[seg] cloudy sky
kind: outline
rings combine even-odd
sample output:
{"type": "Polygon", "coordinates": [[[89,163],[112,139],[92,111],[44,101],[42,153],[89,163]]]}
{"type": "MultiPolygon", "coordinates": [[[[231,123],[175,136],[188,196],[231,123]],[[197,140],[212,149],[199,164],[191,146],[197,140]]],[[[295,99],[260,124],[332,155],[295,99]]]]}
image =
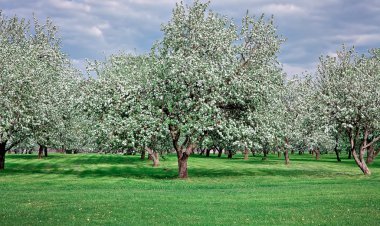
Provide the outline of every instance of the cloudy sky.
{"type": "MultiPolygon", "coordinates": [[[[235,19],[237,24],[248,9],[252,15],[260,15],[264,13],[269,16],[273,14],[280,34],[288,40],[283,44],[279,57],[285,71],[289,74],[300,73],[304,71],[314,71],[320,55],[333,54],[344,43],[348,46],[355,46],[358,51],[364,53],[370,48],[380,47],[380,0],[374,0],[236,0],[213,0],[210,7],[215,11],[235,19]]],[[[49,16],[59,28],[63,48],[77,66],[83,69],[85,64],[85,59],[104,59],[107,55],[121,51],[141,53],[148,52],[155,40],[161,39],[160,25],[167,22],[171,16],[171,12],[177,0],[0,0],[0,8],[6,16],[16,15],[27,18],[32,18],[33,11],[39,20],[44,20],[49,16]]],[[[192,0],[184,0],[185,3],[191,4],[192,0]]]]}

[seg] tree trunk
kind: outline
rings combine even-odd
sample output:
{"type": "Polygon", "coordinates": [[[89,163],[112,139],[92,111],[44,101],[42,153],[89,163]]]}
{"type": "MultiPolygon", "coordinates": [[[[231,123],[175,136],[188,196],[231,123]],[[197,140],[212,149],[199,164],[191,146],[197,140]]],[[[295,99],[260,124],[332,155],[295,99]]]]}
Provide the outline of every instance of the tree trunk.
{"type": "Polygon", "coordinates": [[[257,152],[253,149],[251,149],[252,156],[255,157],[256,153],[257,152]]]}
{"type": "Polygon", "coordinates": [[[288,149],[285,149],[284,154],[285,160],[285,164],[288,165],[290,163],[288,149]]]}
{"type": "Polygon", "coordinates": [[[371,173],[367,165],[362,156],[364,155],[362,154],[364,151],[365,150],[360,150],[360,152],[359,157],[358,157],[356,152],[354,148],[354,152],[353,150],[352,155],[354,157],[355,161],[359,167],[365,175],[371,175],[371,173]]]}
{"type": "Polygon", "coordinates": [[[228,159],[232,159],[232,155],[233,157],[232,152],[231,150],[228,150],[228,159]]]}
{"type": "Polygon", "coordinates": [[[153,165],[151,166],[155,167],[158,167],[159,165],[159,153],[157,152],[155,152],[151,149],[146,147],[145,150],[148,151],[149,155],[150,156],[152,161],[153,161],[153,165]]]}
{"type": "Polygon", "coordinates": [[[39,146],[38,159],[42,159],[44,147],[41,145],[39,146]]]}
{"type": "Polygon", "coordinates": [[[145,159],[146,151],[144,150],[141,151],[141,155],[140,159],[143,160],[145,159]]]}
{"type": "Polygon", "coordinates": [[[6,148],[5,150],[6,146],[6,142],[2,143],[0,143],[0,170],[4,170],[5,166],[5,160],[6,148]]]}
{"type": "Polygon", "coordinates": [[[285,161],[285,165],[288,165],[290,163],[289,158],[289,151],[288,153],[289,143],[287,136],[285,139],[286,146],[284,152],[285,161]]]}
{"type": "Polygon", "coordinates": [[[218,149],[218,157],[220,158],[222,154],[223,149],[218,149]]]}
{"type": "Polygon", "coordinates": [[[339,151],[337,150],[335,150],[336,157],[338,162],[342,162],[341,161],[339,154],[339,151]]]}
{"type": "Polygon", "coordinates": [[[380,149],[377,151],[375,151],[374,147],[372,144],[369,148],[368,146],[367,152],[367,156],[366,163],[368,164],[372,164],[377,155],[379,154],[380,150],[380,149]]]}
{"type": "Polygon", "coordinates": [[[206,149],[206,157],[209,157],[210,155],[210,153],[211,149],[206,149]]]}
{"type": "Polygon", "coordinates": [[[263,152],[264,156],[263,156],[262,160],[267,160],[267,156],[268,152],[267,150],[263,150],[263,152]]]}
{"type": "Polygon", "coordinates": [[[374,161],[373,160],[374,151],[372,146],[370,146],[367,150],[367,155],[366,164],[370,164],[374,161]]]}
{"type": "Polygon", "coordinates": [[[48,150],[46,146],[44,148],[44,156],[47,157],[48,157],[48,150]]]}
{"type": "Polygon", "coordinates": [[[247,148],[244,150],[244,160],[248,160],[249,158],[249,152],[247,148]]]}
{"type": "Polygon", "coordinates": [[[352,150],[350,150],[348,154],[348,159],[352,159],[352,150]]]}
{"type": "Polygon", "coordinates": [[[182,154],[178,159],[178,172],[179,178],[184,179],[188,178],[188,170],[187,165],[188,157],[189,157],[186,153],[182,153],[182,154]]]}
{"type": "Polygon", "coordinates": [[[153,156],[153,167],[158,167],[160,163],[159,160],[159,153],[158,152],[154,152],[152,156],[153,156]]]}
{"type": "Polygon", "coordinates": [[[276,153],[278,154],[278,158],[281,158],[281,152],[279,151],[276,153]]]}
{"type": "Polygon", "coordinates": [[[364,164],[360,167],[362,171],[365,175],[371,175],[371,172],[368,167],[365,163],[363,160],[363,162],[364,164]]]}
{"type": "Polygon", "coordinates": [[[294,153],[294,149],[292,149],[291,152],[292,156],[294,153]]]}
{"type": "Polygon", "coordinates": [[[338,162],[342,162],[341,161],[339,154],[338,147],[338,142],[339,140],[338,135],[336,135],[335,140],[335,144],[334,149],[336,156],[338,162]]]}
{"type": "Polygon", "coordinates": [[[364,159],[364,154],[366,150],[367,140],[369,132],[366,130],[364,133],[364,137],[363,142],[360,148],[359,155],[359,157],[357,154],[355,148],[355,143],[359,134],[359,130],[357,129],[355,138],[352,134],[352,131],[350,131],[349,136],[350,137],[351,151],[352,156],[353,156],[356,163],[365,175],[371,175],[371,173],[364,159]]]}
{"type": "Polygon", "coordinates": [[[317,160],[321,159],[320,158],[320,150],[319,149],[315,149],[316,159],[317,160]]]}
{"type": "Polygon", "coordinates": [[[188,178],[188,173],[187,162],[190,155],[193,151],[195,147],[191,142],[190,136],[186,136],[185,140],[181,146],[178,143],[180,136],[180,132],[177,126],[173,125],[169,125],[169,129],[172,140],[173,146],[175,150],[177,155],[178,165],[178,177],[182,179],[184,179],[188,178]]]}

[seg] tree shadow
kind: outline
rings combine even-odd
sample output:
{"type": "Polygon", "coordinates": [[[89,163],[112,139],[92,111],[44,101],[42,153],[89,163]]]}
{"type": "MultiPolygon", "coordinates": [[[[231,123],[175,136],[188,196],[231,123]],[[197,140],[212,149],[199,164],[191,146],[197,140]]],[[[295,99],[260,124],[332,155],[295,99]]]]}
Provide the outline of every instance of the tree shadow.
{"type": "MultiPolygon", "coordinates": [[[[13,154],[6,154],[5,159],[10,158],[20,160],[27,160],[38,159],[38,154],[34,153],[30,154],[15,154],[11,153],[13,154]]],[[[41,159],[61,159],[65,158],[65,154],[51,154],[47,156],[49,157],[44,157],[41,159]]]]}
{"type": "Polygon", "coordinates": [[[144,160],[141,159],[136,156],[121,155],[113,154],[98,154],[100,155],[95,155],[87,156],[83,155],[83,157],[79,158],[74,158],[70,160],[71,163],[76,164],[90,164],[88,165],[95,164],[137,164],[140,162],[147,161],[146,159],[144,160]]]}
{"type": "MultiPolygon", "coordinates": [[[[176,164],[154,168],[150,166],[150,160],[142,160],[137,156],[103,155],[83,155],[72,158],[68,158],[64,155],[53,155],[48,158],[57,159],[61,159],[65,161],[29,161],[36,158],[28,156],[14,155],[12,159],[23,159],[27,161],[10,162],[4,171],[0,172],[0,175],[30,175],[35,174],[65,176],[69,175],[81,178],[105,178],[109,177],[124,178],[133,178],[142,179],[146,178],[155,179],[174,179],[178,177],[176,164]]],[[[261,160],[250,158],[249,160],[220,158],[221,164],[225,163],[230,165],[241,164],[249,164],[256,165],[258,168],[240,168],[206,167],[192,166],[190,161],[188,172],[190,178],[215,178],[222,177],[263,176],[298,177],[306,176],[323,177],[336,177],[344,175],[353,175],[353,173],[343,171],[316,170],[312,168],[308,169],[307,167],[303,168],[282,167],[282,163],[283,159],[275,159],[261,160]],[[261,168],[260,166],[273,165],[279,166],[276,168],[261,168]]],[[[304,159],[296,158],[290,161],[300,162],[317,161],[313,159],[304,159]]],[[[355,163],[351,161],[343,161],[342,164],[351,164],[355,168],[355,163]]],[[[329,160],[321,160],[324,162],[334,164],[340,164],[329,160]]],[[[379,167],[378,163],[370,165],[370,168],[379,167]]],[[[168,162],[174,163],[170,155],[168,162]]],[[[213,161],[219,161],[217,156],[213,161]]],[[[361,172],[358,170],[358,176],[361,172]]]]}

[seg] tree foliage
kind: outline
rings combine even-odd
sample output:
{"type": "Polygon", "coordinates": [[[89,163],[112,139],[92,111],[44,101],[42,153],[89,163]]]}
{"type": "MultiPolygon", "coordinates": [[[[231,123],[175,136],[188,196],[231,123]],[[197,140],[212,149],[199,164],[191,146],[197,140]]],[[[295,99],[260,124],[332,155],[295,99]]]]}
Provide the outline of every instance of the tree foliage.
{"type": "Polygon", "coordinates": [[[328,124],[332,129],[344,131],[347,135],[350,142],[352,154],[357,164],[365,174],[371,174],[365,162],[364,155],[367,149],[375,144],[380,138],[379,134],[380,124],[380,92],[378,87],[380,87],[380,64],[379,51],[375,49],[370,51],[370,55],[360,55],[353,49],[347,49],[343,46],[342,50],[337,52],[337,57],[322,57],[318,69],[318,77],[319,98],[325,118],[328,119],[328,124]]]}
{"type": "Polygon", "coordinates": [[[62,117],[59,106],[62,104],[62,96],[73,77],[67,78],[67,74],[70,70],[70,66],[65,56],[60,49],[60,40],[57,36],[57,29],[49,19],[45,24],[40,24],[35,18],[32,24],[24,19],[21,19],[16,16],[8,18],[0,13],[0,91],[1,95],[0,102],[0,151],[2,164],[0,168],[4,168],[4,153],[27,139],[33,138],[34,141],[42,145],[48,145],[53,137],[57,124],[62,117]]]}
{"type": "Polygon", "coordinates": [[[360,55],[353,49],[344,48],[334,57],[329,56],[321,57],[316,75],[304,75],[288,79],[277,59],[283,39],[277,32],[273,17],[245,15],[239,24],[228,17],[216,13],[209,9],[210,2],[194,1],[193,5],[176,4],[169,22],[162,26],[163,38],[152,46],[150,54],[130,54],[120,53],[112,55],[102,62],[96,61],[89,64],[89,71],[95,72],[95,77],[83,79],[79,71],[75,70],[63,52],[56,28],[49,19],[43,25],[35,19],[32,23],[16,16],[8,18],[0,14],[0,141],[0,170],[4,167],[5,152],[11,148],[38,145],[42,148],[79,149],[98,151],[121,151],[132,150],[152,155],[154,167],[159,164],[159,152],[175,150],[178,160],[178,173],[180,178],[187,178],[187,160],[196,148],[225,150],[230,155],[242,150],[248,158],[248,151],[262,151],[265,155],[271,150],[284,153],[286,165],[289,161],[288,151],[298,149],[300,153],[307,150],[315,152],[318,158],[321,151],[334,149],[339,160],[337,148],[348,142],[352,156],[365,174],[371,174],[366,164],[371,162],[380,151],[378,142],[380,138],[380,50],[374,49],[367,55],[360,55]]]}

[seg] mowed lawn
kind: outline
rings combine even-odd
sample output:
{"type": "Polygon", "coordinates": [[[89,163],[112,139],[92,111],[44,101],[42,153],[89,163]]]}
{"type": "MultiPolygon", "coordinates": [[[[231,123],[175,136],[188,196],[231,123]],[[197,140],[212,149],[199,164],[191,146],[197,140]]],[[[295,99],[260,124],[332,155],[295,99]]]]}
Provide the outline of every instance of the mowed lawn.
{"type": "Polygon", "coordinates": [[[140,160],[138,156],[131,156],[95,154],[79,154],[75,155],[53,154],[39,161],[35,155],[21,155],[7,154],[6,159],[6,169],[0,173],[0,226],[11,225],[304,225],[380,225],[380,165],[378,160],[371,166],[372,176],[363,176],[353,160],[343,159],[342,163],[337,163],[333,155],[322,155],[318,162],[310,154],[298,155],[290,155],[291,165],[285,166],[283,160],[272,154],[267,161],[263,161],[260,156],[244,161],[240,155],[231,160],[225,158],[192,156],[189,160],[189,179],[185,180],[176,179],[177,173],[176,157],[172,155],[161,161],[160,167],[152,169],[150,160],[140,160]]]}

